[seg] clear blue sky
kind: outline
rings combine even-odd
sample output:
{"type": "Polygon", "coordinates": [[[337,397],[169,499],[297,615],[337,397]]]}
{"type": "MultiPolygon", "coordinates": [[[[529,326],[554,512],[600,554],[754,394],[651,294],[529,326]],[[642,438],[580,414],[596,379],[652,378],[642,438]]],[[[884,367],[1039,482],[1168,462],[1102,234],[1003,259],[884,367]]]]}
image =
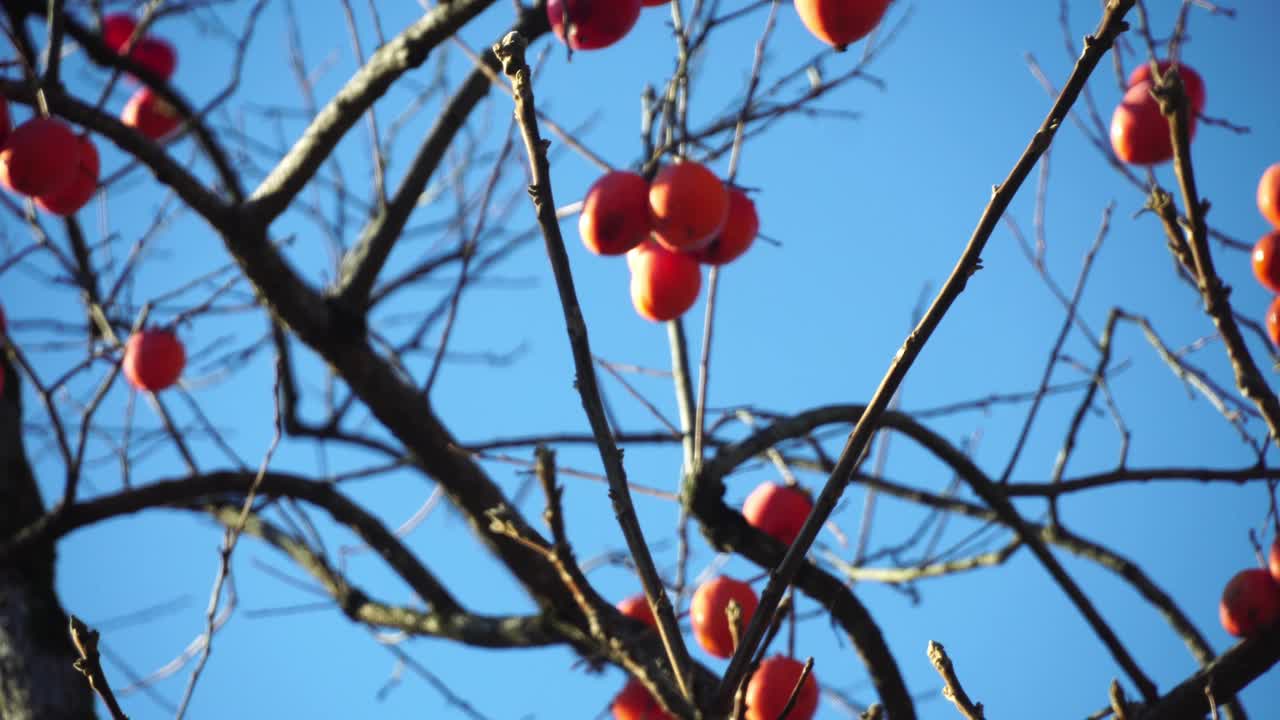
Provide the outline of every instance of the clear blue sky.
{"type": "MultiPolygon", "coordinates": [[[[790,118],[745,146],[738,181],[755,192],[763,232],[781,245],[762,242],[721,276],[709,395],[713,409],[748,406],[784,412],[868,400],[907,331],[921,288],[938,288],[967,240],[994,185],[1003,179],[1052,103],[1024,59],[1031,52],[1058,86],[1070,69],[1054,2],[896,3],[888,22],[906,24],[868,70],[885,85],[854,81],[818,105],[859,114],[857,121],[790,118]]],[[[1000,568],[919,584],[919,604],[883,585],[860,585],[927,719],[955,717],[924,654],[930,638],[946,645],[968,689],[994,718],[1083,716],[1105,705],[1107,684],[1122,673],[1037,562],[1022,551],[1000,568]]],[[[279,580],[268,567],[300,577],[279,554],[249,539],[234,556],[239,612],[218,635],[190,717],[466,717],[413,672],[380,699],[397,660],[368,633],[331,609],[270,612],[315,603],[318,597],[279,580]]],[[[451,348],[460,353],[520,351],[506,368],[458,361],[445,365],[431,400],[456,435],[467,442],[541,431],[586,432],[552,280],[540,242],[529,242],[465,295],[451,348]]],[[[222,532],[202,517],[155,511],[82,530],[60,544],[58,584],[68,610],[103,628],[105,647],[141,674],[165,664],[202,630],[222,532]],[[179,609],[142,624],[112,623],[113,618],[176,600],[179,609]]],[[[1096,332],[1114,305],[1148,317],[1169,346],[1180,348],[1214,332],[1193,291],[1176,279],[1157,221],[1139,211],[1144,199],[1069,125],[1053,145],[1046,220],[1048,270],[1068,290],[1109,202],[1116,209],[1079,311],[1096,332]]],[[[1069,528],[1138,562],[1185,610],[1219,651],[1232,641],[1216,622],[1219,592],[1232,573],[1254,562],[1246,532],[1264,521],[1266,487],[1162,483],[1114,488],[1072,498],[1061,507],[1069,528]]],[[[1202,125],[1193,148],[1201,193],[1211,200],[1213,227],[1250,244],[1267,229],[1252,199],[1261,170],[1280,159],[1280,122],[1274,95],[1280,5],[1241,1],[1234,21],[1194,8],[1184,60],[1202,73],[1209,91],[1206,113],[1252,129],[1246,136],[1202,125]]],[[[992,237],[979,272],[925,350],[903,389],[903,408],[912,410],[1036,387],[1064,313],[1003,227],[992,237]]],[[[669,74],[674,53],[664,9],[647,9],[633,33],[612,49],[566,57],[555,41],[536,78],[539,106],[616,167],[637,161],[639,90],[669,74]]],[[[592,675],[566,650],[486,652],[421,638],[399,646],[488,718],[592,718],[624,683],[619,670],[592,675]]],[[[1115,358],[1129,363],[1112,388],[1132,438],[1128,465],[1244,467],[1253,455],[1204,397],[1191,397],[1131,325],[1117,340],[1115,358]]],[[[260,339],[266,322],[234,296],[181,330],[193,358],[184,382],[236,451],[256,466],[271,438],[270,358],[260,352],[231,377],[208,371],[217,357],[260,339]]],[[[667,369],[666,328],[640,320],[629,306],[625,262],[588,255],[570,218],[563,225],[594,351],[610,361],[667,369]]],[[[214,120],[269,145],[290,144],[304,127],[297,117],[269,121],[261,109],[303,104],[289,71],[283,3],[270,3],[249,49],[249,70],[230,108],[214,120]]],[[[406,541],[470,608],[485,613],[522,613],[532,607],[454,514],[438,508],[406,541]]],[[[1195,669],[1181,642],[1129,587],[1096,566],[1059,555],[1152,678],[1165,690],[1195,669]]],[[[8,271],[0,285],[14,334],[46,377],[58,376],[81,358],[82,347],[40,347],[54,337],[47,322],[81,319],[76,291],[32,273],[8,271]]],[[[179,213],[152,242],[131,296],[138,305],[228,261],[218,237],[189,213],[179,213]]],[[[740,98],[765,13],[723,27],[695,69],[691,117],[704,121],[740,98]]],[[[79,213],[92,243],[118,232],[110,248],[119,259],[172,200],[148,173],[133,168],[109,196],[79,213]]],[[[323,102],[356,67],[339,2],[300,0],[305,54],[323,102]]],[[[182,52],[175,84],[203,104],[226,82],[230,52],[187,19],[157,26],[182,52]]],[[[823,618],[800,624],[798,652],[815,655],[820,682],[863,704],[875,699],[858,658],[823,618]]],[[[580,559],[623,548],[602,484],[565,477],[567,522],[580,559]]],[[[981,432],[974,458],[992,475],[1002,471],[1027,410],[1021,405],[928,421],[955,443],[981,432]]],[[[1045,481],[1079,395],[1047,399],[1013,479],[1045,481]]],[[[432,486],[406,472],[348,486],[347,491],[396,527],[426,501],[432,486]]],[[[302,212],[291,212],[273,228],[279,237],[297,233],[289,257],[317,284],[332,278],[330,244],[302,212]]],[[[1113,469],[1120,443],[1109,417],[1089,417],[1067,476],[1113,469]]],[[[766,80],[793,68],[821,49],[784,5],[769,52],[766,80]]],[[[681,456],[675,447],[635,447],[625,453],[631,480],[670,491],[676,487],[681,456]]],[[[938,491],[951,479],[941,465],[895,437],[885,473],[895,480],[938,491]]],[[[1246,253],[1214,248],[1237,309],[1261,319],[1270,298],[1252,279],[1246,253]]],[[[407,293],[372,318],[378,330],[399,338],[450,286],[443,281],[407,293]]],[[[637,495],[642,521],[663,570],[674,567],[674,503],[637,495]]],[[[576,201],[600,171],[557,142],[552,171],[558,204],[576,201]]],[[[367,554],[351,556],[346,567],[360,585],[387,602],[412,602],[408,590],[367,554]]],[[[494,92],[475,115],[475,138],[482,152],[496,151],[509,121],[510,99],[494,92]]],[[[921,518],[916,509],[885,500],[872,532],[872,549],[901,541],[921,518]]],[[[600,380],[623,431],[658,430],[660,424],[609,376],[600,380]]],[[[47,500],[61,491],[62,469],[48,439],[34,431],[27,441],[47,500]]],[[[338,155],[353,191],[362,195],[368,175],[367,133],[358,125],[338,155]]],[[[499,1],[462,35],[473,49],[488,46],[511,21],[512,4],[499,1]]],[[[1243,695],[1255,718],[1280,716],[1280,673],[1272,670],[1243,695]]],[[[181,474],[175,453],[167,445],[130,468],[134,484],[181,474]]],[[[407,127],[389,170],[397,178],[440,102],[437,94],[407,127]]],[[[517,174],[506,175],[498,197],[516,199],[502,226],[514,233],[533,226],[517,174]]],[[[276,455],[274,469],[321,474],[314,446],[294,441],[276,455]]],[[[611,600],[636,592],[639,584],[626,568],[604,565],[590,576],[611,600]]],[[[458,238],[422,235],[403,242],[391,265],[401,269],[458,238]]],[[[456,78],[470,62],[452,46],[411,76],[422,87],[438,68],[456,78]]],[[[677,417],[669,380],[630,377],[671,422],[677,417]]],[[[1106,118],[1121,94],[1108,60],[1089,85],[1106,118]]],[[[67,60],[71,88],[94,98],[102,77],[75,54],[67,60]]],[[[86,478],[86,495],[116,491],[122,482],[118,464],[104,460],[86,478]]],[[[1212,342],[1192,356],[1217,382],[1232,385],[1222,346],[1212,342]]],[[[1097,24],[1098,2],[1071,2],[1070,37],[1076,43],[1097,24]]],[[[729,501],[738,502],[774,469],[757,465],[729,479],[729,501]]],[[[123,699],[136,720],[172,716],[161,704],[136,691],[123,699]]],[[[417,18],[418,4],[379,3],[388,32],[417,18]]],[[[112,428],[122,424],[129,392],[119,383],[98,418],[112,428]]],[[[834,520],[855,537],[863,491],[854,487],[834,520]]],[[[384,132],[415,93],[396,89],[377,108],[384,132]]],[[[560,466],[600,473],[593,449],[564,448],[560,466]]],[[[317,397],[326,379],[314,356],[301,352],[304,391],[317,397]]],[[[255,150],[237,162],[252,187],[273,160],[255,150]]],[[[165,703],[176,703],[190,673],[188,667],[153,688],[165,703]]],[[[229,461],[206,439],[191,437],[206,470],[228,467],[229,461]]],[[[489,462],[493,477],[512,495],[525,479],[515,467],[489,462]]],[[[1011,214],[1031,232],[1034,184],[1019,194],[1011,214]]],[[[821,61],[829,77],[859,61],[860,46],[821,61]]],[[[71,384],[80,398],[110,369],[99,361],[71,384]]],[[[420,209],[411,226],[449,215],[454,203],[447,189],[439,207],[420,209]]],[[[1176,2],[1151,3],[1158,36],[1167,34],[1176,2]]],[[[1091,367],[1096,356],[1075,331],[1064,352],[1091,367]]],[[[326,459],[334,472],[369,462],[357,454],[334,450],[326,459]]],[[[125,165],[120,151],[99,141],[105,176],[125,165]]],[[[3,231],[14,247],[25,245],[27,231],[6,212],[3,231]]],[[[699,537],[692,566],[699,572],[718,560],[699,537]]],[[[356,3],[365,53],[376,41],[363,5],[356,3]]],[[[357,541],[321,522],[330,551],[357,541]]],[[[696,349],[704,309],[701,300],[685,321],[696,349]]],[[[958,521],[949,525],[943,548],[976,529],[958,521]]],[[[758,577],[755,568],[735,559],[723,570],[738,577],[758,577]]],[[[531,518],[541,513],[541,498],[532,491],[520,506],[531,518]]],[[[158,427],[153,412],[137,403],[138,428],[158,427]]],[[[493,161],[483,154],[469,180],[481,184],[493,161]]],[[[126,669],[113,661],[105,667],[118,686],[127,686],[126,669]]],[[[171,394],[167,403],[184,421],[193,417],[185,402],[171,394]]],[[[817,717],[848,717],[828,696],[817,717]]],[[[169,150],[186,163],[196,151],[184,140],[169,150]]],[[[1060,365],[1055,382],[1080,380],[1079,371],[1060,365]]],[[[410,367],[422,378],[431,357],[414,356],[410,367]]],[[[241,2],[224,16],[237,28],[245,12],[241,2]]],[[[1266,347],[1252,338],[1260,365],[1271,367],[1266,347]]],[[[1040,519],[1044,504],[1024,503],[1023,513],[1040,519]]],[[[38,422],[35,396],[27,397],[28,423],[38,422]]],[[[304,196],[334,213],[325,194],[304,196]]],[[[819,541],[849,555],[825,532],[819,541]]],[[[724,663],[694,652],[714,670],[724,663]]]]}

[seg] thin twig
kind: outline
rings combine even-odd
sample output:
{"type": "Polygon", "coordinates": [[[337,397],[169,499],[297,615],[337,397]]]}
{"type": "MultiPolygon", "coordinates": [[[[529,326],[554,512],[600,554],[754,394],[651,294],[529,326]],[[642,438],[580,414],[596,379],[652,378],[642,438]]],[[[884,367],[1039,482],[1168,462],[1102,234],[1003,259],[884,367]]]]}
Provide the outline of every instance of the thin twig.
{"type": "Polygon", "coordinates": [[[70,633],[73,644],[80,656],[74,663],[75,668],[84,675],[92,690],[97,693],[107,707],[114,720],[129,720],[120,707],[112,691],[101,665],[98,645],[99,633],[89,627],[73,614],[70,618],[70,633]]]}
{"type": "Polygon", "coordinates": [[[944,681],[943,696],[954,704],[959,712],[968,720],[986,720],[982,704],[971,701],[961,684],[955,671],[952,662],[946,653],[944,648],[940,643],[931,640],[928,645],[927,652],[930,661],[944,681]]]}
{"type": "Polygon", "coordinates": [[[1157,80],[1153,92],[1169,122],[1174,152],[1174,167],[1187,212],[1189,236],[1187,240],[1205,310],[1221,334],[1240,391],[1255,404],[1265,420],[1273,442],[1280,444],[1280,402],[1254,361],[1236,324],[1229,298],[1229,291],[1216,272],[1208,244],[1208,230],[1205,219],[1209,204],[1199,196],[1191,160],[1190,141],[1190,115],[1183,84],[1174,67],[1157,80]]]}
{"type": "Polygon", "coordinates": [[[605,468],[616,515],[628,547],[634,559],[648,601],[658,623],[660,634],[682,697],[688,702],[693,698],[688,671],[691,662],[669,599],[663,587],[631,501],[621,457],[604,413],[594,370],[586,326],[578,303],[564,243],[556,216],[547,155],[547,143],[540,136],[535,110],[530,69],[525,59],[526,41],[518,32],[511,32],[493,48],[502,63],[504,72],[512,81],[516,115],[525,141],[532,181],[529,189],[559,293],[577,374],[576,384],[605,468]]]}
{"type": "Polygon", "coordinates": [[[997,187],[973,235],[932,305],[901,347],[868,405],[850,434],[836,466],[799,534],[774,572],[761,595],[759,608],[745,632],[742,644],[734,655],[718,690],[716,707],[727,707],[743,675],[747,661],[763,634],[764,622],[804,563],[804,557],[822,525],[830,515],[848,483],[850,473],[862,455],[890,400],[928,340],[971,277],[981,266],[980,256],[994,229],[1022,184],[1052,140],[1093,70],[1119,34],[1128,27],[1123,18],[1133,5],[1133,0],[1109,0],[1097,31],[1086,39],[1085,47],[1060,95],[1005,181],[997,187]]]}

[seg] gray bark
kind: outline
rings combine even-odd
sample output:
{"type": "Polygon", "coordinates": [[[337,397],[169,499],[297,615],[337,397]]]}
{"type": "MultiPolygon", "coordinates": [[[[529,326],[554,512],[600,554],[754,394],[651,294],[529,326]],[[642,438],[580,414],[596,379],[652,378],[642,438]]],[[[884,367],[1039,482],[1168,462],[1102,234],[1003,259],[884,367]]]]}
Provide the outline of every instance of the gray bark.
{"type": "MultiPolygon", "coordinates": [[[[0,565],[0,720],[39,720],[86,719],[95,717],[93,697],[85,679],[72,667],[76,656],[68,635],[68,619],[54,590],[54,551],[52,545],[23,551],[0,565]]],[[[0,398],[0,538],[8,537],[43,514],[44,508],[22,441],[20,383],[6,357],[2,362],[5,383],[0,398]]]]}

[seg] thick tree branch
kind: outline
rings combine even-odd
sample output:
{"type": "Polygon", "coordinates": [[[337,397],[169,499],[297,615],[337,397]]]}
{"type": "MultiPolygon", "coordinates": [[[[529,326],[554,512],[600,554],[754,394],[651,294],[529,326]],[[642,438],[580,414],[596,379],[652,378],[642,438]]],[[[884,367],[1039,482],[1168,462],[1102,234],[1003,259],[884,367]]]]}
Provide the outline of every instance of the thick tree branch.
{"type": "MultiPolygon", "coordinates": [[[[77,656],[67,632],[68,619],[55,591],[55,553],[52,538],[16,555],[0,555],[0,717],[22,720],[80,720],[93,717],[93,694],[73,665],[77,656]]],[[[0,538],[7,538],[42,516],[44,510],[40,492],[30,466],[22,436],[22,381],[0,342],[0,370],[4,376],[4,386],[0,393],[0,538]]]]}
{"type": "MultiPolygon", "coordinates": [[[[0,548],[0,559],[35,545],[51,542],[75,530],[107,519],[159,507],[193,507],[211,501],[224,500],[228,494],[245,495],[255,483],[256,473],[249,471],[224,471],[155,482],[144,486],[72,505],[46,514],[17,533],[0,548]]],[[[452,595],[379,519],[348,498],[331,485],[288,473],[268,472],[263,475],[257,493],[265,497],[288,497],[306,501],[324,509],[337,522],[351,529],[393,569],[416,592],[437,610],[452,611],[460,606],[452,595]]]]}
{"type": "MultiPolygon", "coordinates": [[[[243,532],[263,540],[287,555],[322,586],[349,619],[374,626],[398,629],[412,635],[423,635],[448,639],[472,646],[496,648],[533,647],[562,643],[567,641],[553,630],[548,616],[482,616],[465,610],[459,606],[433,602],[431,611],[388,605],[374,600],[330,566],[328,562],[305,543],[265,520],[258,513],[250,513],[243,521],[243,532]]],[[[208,505],[204,509],[229,528],[241,523],[241,507],[233,504],[208,505]]]]}
{"type": "MultiPolygon", "coordinates": [[[[382,522],[330,485],[287,473],[272,472],[264,474],[256,492],[263,497],[289,497],[321,507],[337,522],[351,529],[432,606],[429,614],[376,603],[348,583],[340,593],[332,593],[345,613],[360,621],[490,647],[568,642],[584,654],[606,658],[652,686],[655,682],[653,659],[662,656],[657,637],[629,634],[630,622],[608,603],[596,603],[605,632],[603,641],[577,629],[582,623],[573,609],[552,601],[541,602],[545,613],[535,618],[484,617],[470,614],[382,522]],[[626,637],[626,644],[612,639],[626,637]]],[[[161,481],[76,504],[40,516],[0,544],[0,565],[12,557],[30,556],[31,548],[46,547],[73,531],[105,520],[156,508],[173,508],[226,514],[227,521],[238,519],[239,504],[226,502],[248,492],[257,474],[247,471],[229,471],[161,481]]],[[[245,530],[275,544],[291,540],[295,544],[277,545],[322,583],[341,582],[327,567],[317,564],[305,546],[284,535],[271,535],[252,513],[245,530]]],[[[693,665],[699,683],[709,683],[712,677],[703,667],[693,665]]],[[[515,542],[546,566],[545,549],[534,552],[515,542]]],[[[567,602],[574,602],[558,581],[552,589],[565,593],[567,602]]]]}
{"type": "Polygon", "coordinates": [[[1233,699],[1239,691],[1280,662],[1280,624],[1276,624],[1268,631],[1237,644],[1156,701],[1141,709],[1136,717],[1140,720],[1201,720],[1210,710],[1209,692],[1216,704],[1220,706],[1233,699]]]}

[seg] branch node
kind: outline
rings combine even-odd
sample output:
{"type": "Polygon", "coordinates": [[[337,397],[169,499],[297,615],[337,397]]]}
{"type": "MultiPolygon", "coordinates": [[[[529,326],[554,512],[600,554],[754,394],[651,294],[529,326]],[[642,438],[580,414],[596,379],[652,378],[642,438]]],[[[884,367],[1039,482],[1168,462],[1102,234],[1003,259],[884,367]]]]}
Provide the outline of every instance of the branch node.
{"type": "Polygon", "coordinates": [[[945,683],[942,693],[944,697],[953,703],[961,714],[968,720],[985,720],[984,710],[982,704],[972,702],[961,685],[951,660],[947,655],[943,646],[935,641],[930,641],[927,650],[928,658],[945,683]]]}

